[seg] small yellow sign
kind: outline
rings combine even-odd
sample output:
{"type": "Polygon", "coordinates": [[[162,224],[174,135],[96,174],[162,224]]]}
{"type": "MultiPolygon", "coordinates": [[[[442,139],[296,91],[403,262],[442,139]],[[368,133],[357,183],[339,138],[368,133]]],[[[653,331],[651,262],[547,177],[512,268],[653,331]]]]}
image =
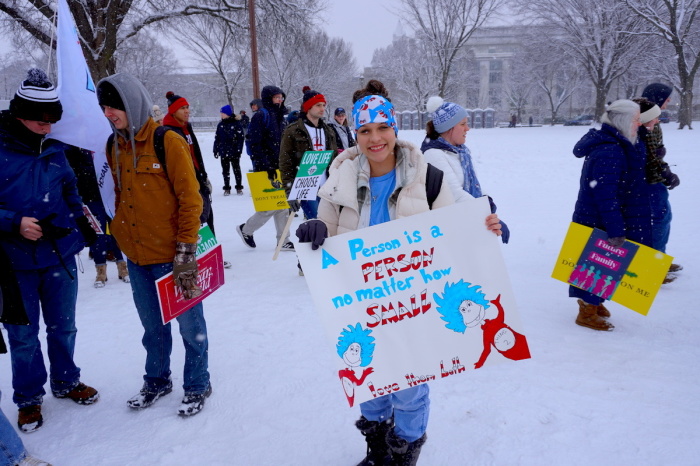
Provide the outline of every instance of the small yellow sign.
{"type": "MultiPolygon", "coordinates": [[[[634,242],[640,246],[633,258],[622,280],[610,299],[643,315],[647,315],[673,260],[673,257],[638,243],[634,242]]],[[[567,283],[593,231],[592,228],[572,222],[566,236],[551,277],[567,283]]]]}
{"type": "Polygon", "coordinates": [[[247,176],[249,186],[253,200],[255,210],[259,212],[283,209],[289,208],[285,191],[282,184],[279,170],[277,170],[275,180],[269,179],[267,171],[248,173],[247,176]]]}

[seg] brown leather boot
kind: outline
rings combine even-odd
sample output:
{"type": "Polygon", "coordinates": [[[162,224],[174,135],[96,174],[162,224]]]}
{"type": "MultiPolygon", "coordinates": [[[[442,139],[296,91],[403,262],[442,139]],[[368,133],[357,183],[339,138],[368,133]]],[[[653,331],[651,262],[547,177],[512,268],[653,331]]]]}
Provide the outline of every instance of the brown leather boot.
{"type": "Polygon", "coordinates": [[[130,283],[129,273],[128,270],[127,265],[125,261],[119,261],[117,262],[118,274],[118,278],[124,282],[126,283],[130,283]]]}
{"type": "Polygon", "coordinates": [[[601,317],[598,313],[600,306],[587,303],[580,299],[577,300],[579,307],[579,313],[575,321],[578,325],[601,331],[610,331],[614,329],[614,325],[613,325],[601,317]]]}
{"type": "Polygon", "coordinates": [[[41,412],[41,405],[33,405],[25,407],[19,408],[18,417],[18,426],[21,431],[25,433],[33,432],[39,429],[43,424],[43,418],[41,412]]]}
{"type": "Polygon", "coordinates": [[[101,288],[106,285],[107,277],[107,268],[106,263],[102,265],[96,265],[96,269],[97,273],[94,285],[95,288],[101,288]]]}
{"type": "Polygon", "coordinates": [[[611,315],[608,309],[602,304],[601,304],[597,306],[597,315],[604,318],[609,318],[611,315]]]}

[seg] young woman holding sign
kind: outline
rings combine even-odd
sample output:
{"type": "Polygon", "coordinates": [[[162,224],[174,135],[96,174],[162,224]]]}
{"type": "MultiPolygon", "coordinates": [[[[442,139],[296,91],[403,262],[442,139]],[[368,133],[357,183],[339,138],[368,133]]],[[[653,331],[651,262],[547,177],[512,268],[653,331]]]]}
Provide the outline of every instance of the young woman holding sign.
{"type": "MultiPolygon", "coordinates": [[[[319,192],[320,201],[317,220],[311,220],[301,225],[297,231],[300,242],[311,242],[314,250],[323,244],[325,237],[359,229],[430,210],[426,190],[426,183],[428,167],[421,152],[411,143],[397,139],[397,127],[394,108],[388,98],[388,92],[381,82],[372,79],[364,89],[356,91],[353,96],[353,117],[357,134],[357,145],[342,152],[331,164],[328,179],[319,192]]],[[[421,447],[425,443],[430,401],[428,384],[421,384],[359,404],[363,415],[355,424],[367,440],[367,457],[359,464],[391,464],[412,465],[416,464],[421,447]]],[[[449,188],[445,182],[431,205],[433,209],[455,203],[449,188]]],[[[501,227],[496,213],[486,217],[486,227],[497,235],[501,235],[501,227]]]]}

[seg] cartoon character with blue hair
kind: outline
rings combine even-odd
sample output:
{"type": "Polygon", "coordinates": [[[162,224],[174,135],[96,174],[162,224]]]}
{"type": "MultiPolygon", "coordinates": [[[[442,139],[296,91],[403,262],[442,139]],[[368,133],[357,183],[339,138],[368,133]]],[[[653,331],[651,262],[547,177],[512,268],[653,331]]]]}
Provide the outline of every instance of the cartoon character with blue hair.
{"type": "Polygon", "coordinates": [[[372,331],[371,329],[363,329],[359,322],[355,326],[351,325],[343,329],[338,339],[336,347],[337,353],[343,360],[348,367],[339,371],[339,377],[351,408],[354,403],[354,388],[363,384],[367,376],[373,373],[373,368],[370,367],[363,369],[359,379],[356,373],[356,368],[368,366],[372,360],[375,345],[374,342],[375,338],[370,335],[372,331]]]}
{"type": "Polygon", "coordinates": [[[448,323],[444,327],[459,333],[465,333],[468,328],[473,328],[480,325],[483,332],[483,342],[484,348],[479,359],[475,364],[475,368],[482,367],[490,353],[492,346],[505,357],[514,360],[518,360],[530,358],[529,350],[525,336],[516,332],[504,323],[505,317],[504,310],[500,302],[500,294],[496,299],[489,301],[481,290],[481,286],[461,281],[454,283],[446,283],[441,297],[437,292],[433,296],[442,320],[448,323]],[[495,319],[485,319],[485,311],[489,308],[491,303],[499,310],[495,319]]]}

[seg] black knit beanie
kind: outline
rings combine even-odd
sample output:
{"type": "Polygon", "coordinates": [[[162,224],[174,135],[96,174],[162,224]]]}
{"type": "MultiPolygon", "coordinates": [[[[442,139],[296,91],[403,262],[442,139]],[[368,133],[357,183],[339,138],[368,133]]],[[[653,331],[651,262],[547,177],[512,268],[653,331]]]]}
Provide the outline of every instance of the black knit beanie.
{"type": "Polygon", "coordinates": [[[119,93],[110,81],[103,81],[98,84],[97,93],[98,103],[102,106],[107,106],[118,110],[125,111],[125,106],[119,93]]]}
{"type": "Polygon", "coordinates": [[[37,121],[52,123],[59,121],[62,115],[62,106],[60,102],[55,88],[43,70],[37,68],[33,68],[27,71],[27,77],[21,84],[14,97],[10,102],[9,110],[14,117],[26,120],[37,121]]]}

